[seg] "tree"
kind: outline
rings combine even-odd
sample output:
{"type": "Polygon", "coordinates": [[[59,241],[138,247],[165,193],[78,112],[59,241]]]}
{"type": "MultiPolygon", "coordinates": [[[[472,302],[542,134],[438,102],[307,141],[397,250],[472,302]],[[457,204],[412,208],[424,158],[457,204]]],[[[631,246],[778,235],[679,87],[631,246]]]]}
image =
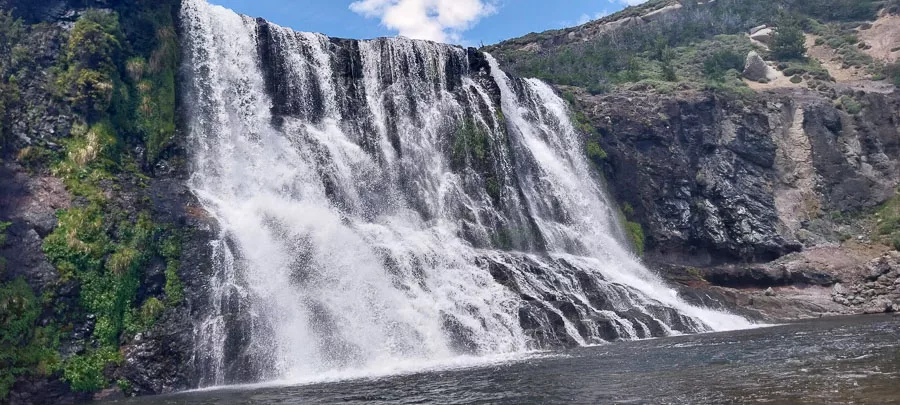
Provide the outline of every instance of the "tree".
{"type": "Polygon", "coordinates": [[[787,14],[783,14],[776,19],[777,28],[772,41],[771,49],[773,57],[782,60],[803,58],[806,52],[805,39],[804,33],[799,19],[792,15],[787,14]]]}

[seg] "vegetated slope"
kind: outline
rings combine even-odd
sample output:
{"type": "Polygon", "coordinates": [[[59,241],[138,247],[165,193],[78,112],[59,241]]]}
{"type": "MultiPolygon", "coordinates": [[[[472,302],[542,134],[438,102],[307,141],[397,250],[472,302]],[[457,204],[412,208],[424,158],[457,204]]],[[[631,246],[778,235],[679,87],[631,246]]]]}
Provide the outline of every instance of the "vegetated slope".
{"type": "MultiPolygon", "coordinates": [[[[754,312],[778,317],[868,310],[881,304],[876,293],[851,303],[830,297],[829,286],[859,282],[867,263],[896,248],[890,237],[894,232],[879,216],[885,201],[896,195],[900,176],[900,99],[892,83],[900,79],[900,69],[890,58],[880,59],[866,52],[871,49],[866,31],[890,21],[900,9],[897,1],[847,1],[827,0],[784,2],[720,0],[713,2],[652,2],[578,27],[530,35],[485,48],[513,73],[546,79],[568,98],[586,138],[585,150],[608,180],[638,243],[646,248],[645,260],[685,284],[709,287],[709,282],[730,287],[814,286],[806,291],[787,287],[775,297],[756,292],[753,300],[741,301],[733,291],[724,295],[741,303],[755,302],[754,312]],[[741,75],[751,49],[764,57],[773,76],[754,83],[741,75]],[[766,44],[750,38],[750,29],[763,24],[776,27],[774,37],[766,44]],[[791,296],[801,298],[785,304],[778,300],[791,296]]],[[[891,271],[886,283],[900,275],[900,271],[891,271]]],[[[900,306],[895,297],[888,309],[900,306]]]]}
{"type": "Polygon", "coordinates": [[[0,213],[0,402],[46,403],[89,398],[92,392],[117,385],[126,392],[159,392],[187,386],[182,359],[189,355],[191,331],[186,327],[192,288],[184,288],[196,281],[191,271],[207,267],[196,264],[206,256],[201,219],[188,214],[192,198],[181,182],[184,165],[176,135],[176,76],[179,54],[175,23],[178,1],[7,1],[0,3],[0,213]]]}

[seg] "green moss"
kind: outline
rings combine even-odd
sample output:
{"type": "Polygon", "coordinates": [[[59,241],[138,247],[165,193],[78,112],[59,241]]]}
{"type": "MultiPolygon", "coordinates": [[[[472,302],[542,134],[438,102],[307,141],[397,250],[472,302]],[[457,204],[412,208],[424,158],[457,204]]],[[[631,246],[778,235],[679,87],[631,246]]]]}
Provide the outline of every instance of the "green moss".
{"type": "Polygon", "coordinates": [[[178,269],[180,264],[181,252],[181,241],[179,237],[175,236],[171,236],[163,241],[160,252],[167,262],[166,271],[165,270],[166,282],[164,289],[167,303],[172,306],[177,306],[184,300],[184,285],[178,274],[178,269]]]}
{"type": "Polygon", "coordinates": [[[452,149],[451,154],[451,162],[455,167],[460,168],[464,166],[468,163],[474,166],[484,165],[490,147],[488,132],[479,124],[469,119],[465,119],[459,124],[454,132],[452,149]]]}
{"type": "Polygon", "coordinates": [[[13,224],[10,222],[6,222],[0,221],[0,247],[4,247],[6,243],[7,239],[7,235],[6,230],[13,224]]]}
{"type": "Polygon", "coordinates": [[[587,157],[596,165],[602,165],[608,156],[606,152],[601,147],[598,142],[592,140],[588,140],[585,145],[587,157]]]}
{"type": "Polygon", "coordinates": [[[642,227],[638,222],[625,221],[625,228],[627,235],[635,250],[635,253],[639,256],[643,256],[645,248],[645,236],[642,227]]]}

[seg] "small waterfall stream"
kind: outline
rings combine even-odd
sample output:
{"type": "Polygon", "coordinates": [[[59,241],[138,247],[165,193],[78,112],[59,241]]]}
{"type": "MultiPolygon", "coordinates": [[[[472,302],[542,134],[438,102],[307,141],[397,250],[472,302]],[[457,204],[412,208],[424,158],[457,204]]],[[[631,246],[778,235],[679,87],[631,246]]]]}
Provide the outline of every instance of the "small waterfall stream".
{"type": "Polygon", "coordinates": [[[204,375],[201,386],[280,379],[297,381],[320,374],[382,367],[386,364],[434,363],[464,355],[481,356],[614,340],[750,327],[743,318],[688,305],[637,260],[622,242],[616,213],[585,157],[566,105],[544,82],[508,77],[488,55],[452,46],[400,38],[353,41],[297,32],[196,0],[183,0],[182,17],[186,104],[192,155],[190,186],[222,228],[214,249],[215,276],[209,281],[209,312],[195,326],[197,348],[196,363],[204,375]]]}

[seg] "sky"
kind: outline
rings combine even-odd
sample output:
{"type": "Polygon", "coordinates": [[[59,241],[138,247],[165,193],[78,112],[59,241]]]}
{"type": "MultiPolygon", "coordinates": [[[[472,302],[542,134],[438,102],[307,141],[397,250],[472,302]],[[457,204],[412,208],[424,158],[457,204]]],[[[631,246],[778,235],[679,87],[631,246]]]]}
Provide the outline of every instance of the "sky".
{"type": "Polygon", "coordinates": [[[622,9],[628,5],[640,4],[647,0],[207,0],[247,15],[264,18],[277,24],[301,31],[319,32],[330,36],[361,39],[397,35],[470,46],[488,45],[530,33],[579,25],[622,9]]]}

